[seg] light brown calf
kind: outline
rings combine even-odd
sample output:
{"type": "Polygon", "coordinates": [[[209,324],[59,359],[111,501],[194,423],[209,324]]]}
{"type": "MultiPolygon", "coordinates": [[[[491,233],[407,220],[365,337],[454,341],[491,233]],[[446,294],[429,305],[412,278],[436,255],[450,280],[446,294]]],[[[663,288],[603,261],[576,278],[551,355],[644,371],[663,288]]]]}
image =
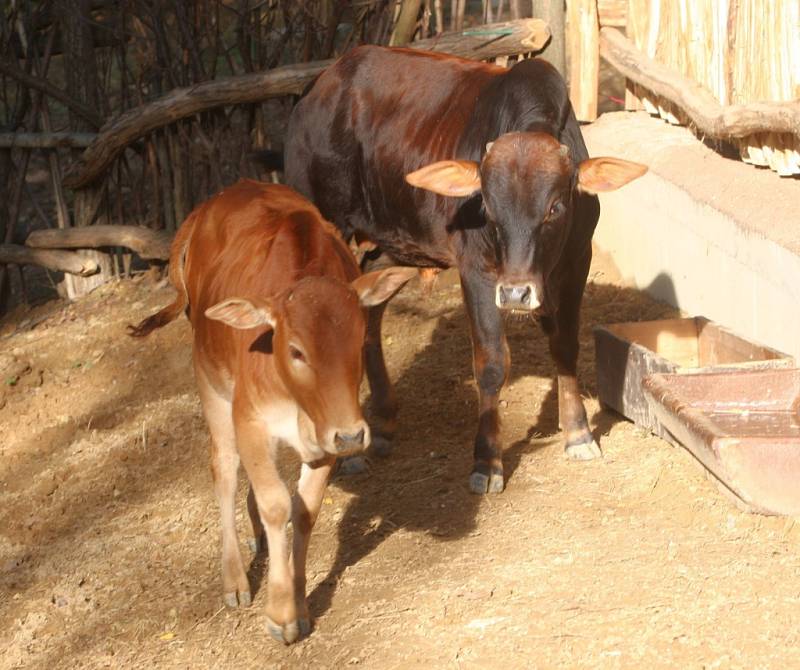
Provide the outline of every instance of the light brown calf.
{"type": "Polygon", "coordinates": [[[309,631],[309,615],[305,599],[305,565],[309,538],[335,458],[360,451],[370,444],[370,431],[358,402],[366,324],[362,309],[385,301],[416,273],[415,269],[394,267],[362,276],[345,242],[312,204],[288,187],[243,180],[194,209],[177,233],[171,252],[170,279],[179,294],[174,302],[130,330],[134,336],[143,336],[172,320],[186,308],[194,331],[193,361],[202,406],[211,434],[211,464],[222,524],[222,579],[226,605],[250,605],[251,595],[235,528],[235,495],[239,462],[244,465],[256,503],[249,508],[258,544],[265,528],[270,557],[266,612],[271,635],[288,644],[309,631]],[[301,475],[294,500],[279,474],[276,459],[279,441],[291,446],[302,459],[301,475]],[[287,540],[287,523],[292,520],[294,537],[291,557],[287,540]]]}

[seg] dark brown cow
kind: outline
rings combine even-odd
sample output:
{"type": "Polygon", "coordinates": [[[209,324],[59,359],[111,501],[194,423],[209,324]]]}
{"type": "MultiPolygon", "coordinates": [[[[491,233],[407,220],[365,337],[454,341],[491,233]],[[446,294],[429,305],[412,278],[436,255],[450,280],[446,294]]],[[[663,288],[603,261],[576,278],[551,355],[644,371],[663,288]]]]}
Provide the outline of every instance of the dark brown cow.
{"type": "Polygon", "coordinates": [[[168,323],[186,308],[194,331],[193,362],[202,406],[211,434],[211,465],[222,521],[222,574],[225,605],[249,605],[251,596],[235,530],[235,492],[240,458],[245,468],[256,505],[249,505],[257,542],[261,544],[265,528],[270,558],[266,612],[270,631],[275,638],[290,644],[309,630],[309,616],[305,600],[305,564],[309,538],[335,458],[362,450],[370,444],[370,431],[358,401],[366,325],[362,307],[375,305],[389,298],[416,272],[407,268],[391,268],[362,276],[344,240],[312,204],[288,187],[243,180],[195,208],[178,231],[171,251],[170,280],[179,293],[175,301],[131,330],[138,337],[168,323]],[[277,470],[277,443],[286,442],[301,457],[302,467],[297,493],[293,501],[277,470]],[[290,518],[294,529],[291,565],[285,530],[290,518]]]}
{"type": "MultiPolygon", "coordinates": [[[[448,56],[409,50],[362,46],[345,55],[323,73],[292,113],[286,141],[285,166],[287,183],[306,195],[348,236],[362,233],[397,263],[422,267],[458,267],[471,327],[474,367],[479,389],[479,421],[470,486],[475,493],[502,491],[503,476],[497,407],[499,394],[508,376],[509,357],[500,310],[538,310],[558,372],[559,414],[568,456],[584,460],[601,455],[588,426],[576,378],[579,308],[591,259],[591,238],[600,212],[595,192],[614,190],[647,171],[644,166],[611,158],[589,158],[562,79],[550,65],[540,60],[525,60],[508,69],[448,56]]],[[[375,442],[392,436],[396,406],[380,351],[380,323],[384,306],[378,306],[369,314],[367,371],[379,420],[373,427],[375,442]]]]}

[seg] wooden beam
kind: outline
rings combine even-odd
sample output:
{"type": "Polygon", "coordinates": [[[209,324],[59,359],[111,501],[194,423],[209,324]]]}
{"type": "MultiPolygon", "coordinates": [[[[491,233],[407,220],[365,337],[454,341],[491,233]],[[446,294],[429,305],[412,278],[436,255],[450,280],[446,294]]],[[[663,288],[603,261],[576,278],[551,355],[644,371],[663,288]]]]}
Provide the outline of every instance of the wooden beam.
{"type": "MultiPolygon", "coordinates": [[[[130,144],[144,135],[175,121],[216,107],[260,102],[272,97],[301,94],[305,86],[332,64],[333,59],[303,64],[286,65],[264,72],[224,78],[201,83],[192,87],[175,89],[154,101],[127,111],[106,125],[77,162],[73,164],[64,181],[65,186],[74,189],[85,187],[98,178],[117,156],[130,144]]],[[[434,51],[477,60],[541,50],[550,36],[548,27],[543,21],[535,19],[521,20],[481,26],[471,30],[451,32],[409,44],[410,48],[434,51]]]]}
{"type": "Polygon", "coordinates": [[[567,0],[568,23],[567,46],[570,57],[569,84],[571,101],[577,120],[590,122],[597,119],[599,66],[599,33],[597,0],[567,0]]]}
{"type": "Polygon", "coordinates": [[[50,270],[85,276],[92,275],[98,271],[98,267],[94,260],[84,258],[77,252],[61,250],[43,249],[33,249],[25,246],[9,244],[1,244],[0,249],[0,264],[30,265],[29,264],[42,266],[50,270]]]}
{"type": "Polygon", "coordinates": [[[83,133],[57,132],[25,133],[17,132],[15,133],[0,133],[0,148],[27,148],[40,149],[63,148],[86,148],[97,138],[95,133],[83,133]]]}
{"type": "Polygon", "coordinates": [[[532,12],[533,16],[545,21],[551,31],[551,39],[542,58],[552,64],[563,78],[567,80],[566,61],[565,28],[565,19],[564,0],[532,0],[532,12]]]}
{"type": "Polygon", "coordinates": [[[130,249],[146,260],[169,260],[169,256],[172,234],[165,231],[157,231],[144,227],[121,225],[94,225],[90,226],[56,229],[37,230],[30,233],[26,241],[26,247],[52,249],[79,248],[122,247],[130,249]]]}
{"type": "Polygon", "coordinates": [[[95,111],[74,99],[61,89],[55,86],[47,80],[38,78],[28,73],[16,66],[8,59],[0,59],[0,72],[14,79],[27,87],[40,91],[61,102],[74,112],[89,122],[95,128],[99,128],[103,122],[103,118],[95,111]]]}
{"type": "Polygon", "coordinates": [[[701,133],[716,138],[739,138],[762,132],[789,133],[800,137],[800,102],[760,102],[722,107],[706,88],[645,56],[626,38],[617,30],[605,27],[600,30],[600,55],[629,79],[676,105],[685,112],[701,133]]]}

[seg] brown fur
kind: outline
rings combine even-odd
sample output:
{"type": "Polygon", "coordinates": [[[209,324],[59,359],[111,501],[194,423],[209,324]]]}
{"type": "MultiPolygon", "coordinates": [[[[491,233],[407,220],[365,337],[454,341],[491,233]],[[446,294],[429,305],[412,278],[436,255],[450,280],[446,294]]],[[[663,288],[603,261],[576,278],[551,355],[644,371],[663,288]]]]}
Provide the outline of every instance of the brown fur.
{"type": "Polygon", "coordinates": [[[309,538],[335,458],[367,447],[371,438],[358,401],[366,327],[362,307],[386,301],[416,270],[391,268],[359,277],[359,268],[338,231],[323,219],[316,208],[289,187],[244,180],[198,206],[181,226],[171,249],[170,279],[178,294],[173,303],[130,329],[138,338],[171,321],[187,306],[194,333],[193,360],[200,398],[211,435],[211,466],[222,519],[222,552],[224,600],[230,606],[250,604],[251,592],[242,561],[235,526],[235,494],[239,461],[243,463],[252,487],[251,520],[259,543],[265,531],[270,553],[266,610],[270,632],[282,642],[292,642],[309,629],[309,616],[305,600],[305,561],[309,538]],[[278,441],[295,448],[304,464],[294,502],[279,474],[276,459],[278,441]],[[285,527],[292,520],[295,541],[290,556],[285,527]]]}

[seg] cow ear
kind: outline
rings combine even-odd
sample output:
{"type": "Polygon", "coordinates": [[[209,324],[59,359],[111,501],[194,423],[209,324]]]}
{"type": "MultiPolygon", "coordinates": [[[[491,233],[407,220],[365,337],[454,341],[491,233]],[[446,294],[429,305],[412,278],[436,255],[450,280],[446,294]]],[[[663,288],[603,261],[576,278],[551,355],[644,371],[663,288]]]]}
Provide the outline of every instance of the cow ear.
{"type": "Polygon", "coordinates": [[[410,185],[428,190],[440,195],[458,197],[469,196],[481,189],[481,183],[478,164],[474,161],[452,160],[447,160],[430,164],[406,175],[405,179],[410,185]]]}
{"type": "Polygon", "coordinates": [[[237,329],[248,329],[266,325],[274,326],[275,322],[270,303],[257,306],[245,299],[237,298],[232,298],[216,304],[206,310],[204,315],[209,319],[223,322],[227,325],[237,329]]]}
{"type": "Polygon", "coordinates": [[[418,274],[417,268],[395,266],[381,270],[368,273],[354,280],[351,285],[357,293],[362,306],[369,307],[379,304],[389,299],[398,291],[413,277],[418,274]]]}
{"type": "Polygon", "coordinates": [[[598,157],[588,159],[581,162],[578,168],[578,187],[580,191],[591,194],[614,191],[647,173],[648,167],[640,163],[609,157],[598,157]]]}

